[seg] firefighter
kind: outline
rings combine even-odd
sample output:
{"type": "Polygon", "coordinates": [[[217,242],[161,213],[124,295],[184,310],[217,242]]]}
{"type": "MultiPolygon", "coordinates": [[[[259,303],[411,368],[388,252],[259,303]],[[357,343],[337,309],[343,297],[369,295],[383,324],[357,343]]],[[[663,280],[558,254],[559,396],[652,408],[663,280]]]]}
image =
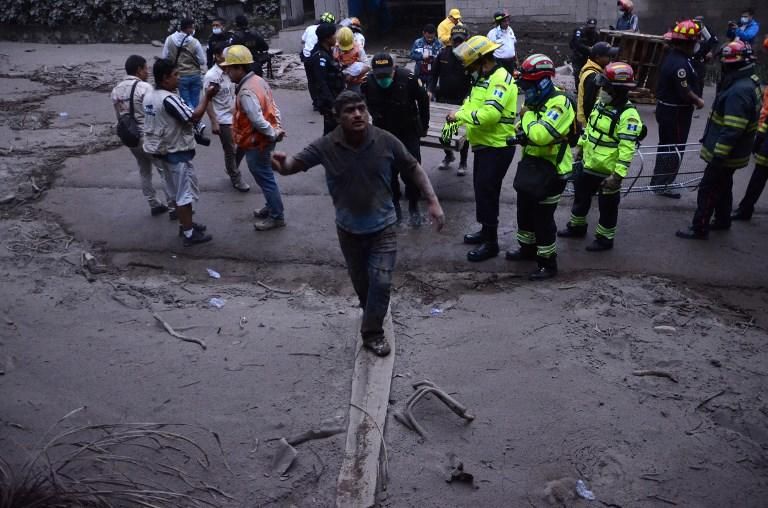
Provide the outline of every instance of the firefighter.
{"type": "Polygon", "coordinates": [[[506,259],[512,261],[536,260],[538,268],[528,276],[530,280],[542,280],[551,278],[557,275],[555,210],[572,170],[573,157],[569,145],[569,138],[575,131],[575,107],[564,93],[556,88],[552,80],[555,74],[554,62],[544,54],[534,54],[525,59],[521,66],[521,74],[517,84],[525,94],[524,113],[520,124],[521,132],[520,136],[509,142],[524,145],[523,157],[518,166],[515,182],[517,193],[517,213],[519,249],[507,252],[506,259]]]}
{"type": "Polygon", "coordinates": [[[464,243],[477,246],[467,253],[468,261],[479,262],[498,256],[499,250],[497,237],[500,193],[503,180],[514,157],[515,147],[507,145],[506,140],[516,134],[517,88],[511,74],[495,60],[493,53],[500,45],[479,34],[470,38],[455,49],[454,53],[474,79],[474,84],[467,99],[458,111],[449,113],[446,118],[447,122],[443,130],[443,138],[449,137],[457,131],[459,125],[464,125],[474,154],[473,180],[476,206],[476,218],[482,227],[479,231],[464,235],[464,243]]]}
{"type": "Polygon", "coordinates": [[[668,145],[659,149],[651,182],[657,195],[677,199],[682,196],[666,187],[674,182],[682,161],[682,153],[685,149],[691,125],[694,108],[699,109],[704,108],[704,102],[695,92],[699,87],[697,75],[691,62],[695,46],[700,36],[700,28],[692,19],[677,23],[673,30],[665,35],[671,48],[661,63],[656,94],[657,100],[655,115],[659,130],[659,145],[668,145]]]}
{"type": "Polygon", "coordinates": [[[621,183],[626,176],[644,128],[639,114],[628,98],[629,91],[636,86],[632,67],[622,61],[608,64],[598,78],[598,83],[601,88],[600,99],[591,113],[584,134],[579,138],[576,159],[583,159],[583,171],[579,173],[574,182],[575,194],[570,219],[565,229],[558,231],[558,237],[581,238],[587,234],[587,217],[591,204],[593,194],[597,193],[600,213],[594,242],[585,249],[589,251],[602,251],[612,249],[616,230],[621,183]]]}
{"type": "MultiPolygon", "coordinates": [[[[402,67],[396,67],[392,56],[387,53],[378,53],[373,56],[371,64],[372,68],[371,74],[362,85],[362,94],[366,100],[374,125],[395,135],[417,161],[421,163],[420,139],[427,131],[429,124],[429,96],[418,79],[413,73],[402,67]]],[[[410,225],[418,226],[422,223],[418,206],[419,194],[418,185],[410,178],[403,173],[401,176],[405,184],[405,193],[409,203],[410,225]]],[[[398,168],[392,170],[392,193],[398,222],[402,220],[402,215],[400,203],[401,196],[398,168]]]]}
{"type": "MultiPolygon", "coordinates": [[[[731,216],[731,220],[746,221],[750,220],[753,213],[755,204],[759,198],[768,180],[768,87],[766,87],[763,98],[763,103],[758,126],[758,130],[755,141],[753,152],[755,155],[755,167],[744,196],[738,207],[731,216]]],[[[768,50],[768,35],[763,43],[763,49],[768,50]]]]}
{"type": "Polygon", "coordinates": [[[595,18],[589,18],[584,26],[575,29],[569,44],[570,48],[573,52],[572,56],[573,74],[578,82],[580,78],[580,73],[582,68],[586,64],[591,53],[591,49],[598,41],[598,34],[596,29],[597,21],[595,18]]]}
{"type": "Polygon", "coordinates": [[[686,230],[677,231],[676,236],[685,239],[706,239],[710,230],[726,230],[730,228],[731,218],[733,174],[735,170],[748,165],[755,138],[761,106],[761,97],[759,80],[755,74],[755,67],[750,46],[742,41],[733,41],[722,48],[720,55],[722,76],[703,137],[701,158],[708,162],[698,188],[697,207],[691,226],[686,230]],[[714,222],[710,222],[714,212],[714,222]]]}
{"type": "Polygon", "coordinates": [[[310,66],[318,109],[324,118],[324,128],[323,135],[327,134],[334,129],[337,125],[333,111],[333,106],[336,96],[344,90],[345,82],[341,67],[337,60],[332,56],[332,50],[336,43],[336,25],[329,23],[321,23],[316,30],[318,41],[308,62],[310,66]]]}
{"type": "MultiPolygon", "coordinates": [[[[452,46],[442,48],[435,61],[433,71],[433,79],[430,85],[430,92],[437,102],[460,105],[469,94],[472,87],[472,79],[460,61],[453,52],[453,48],[458,46],[468,38],[468,31],[464,25],[455,25],[451,31],[452,46]]],[[[460,159],[457,171],[457,176],[465,176],[467,171],[467,163],[469,147],[469,143],[465,141],[460,148],[460,159]]],[[[438,169],[447,170],[455,159],[454,150],[445,148],[445,156],[438,169]]]]}

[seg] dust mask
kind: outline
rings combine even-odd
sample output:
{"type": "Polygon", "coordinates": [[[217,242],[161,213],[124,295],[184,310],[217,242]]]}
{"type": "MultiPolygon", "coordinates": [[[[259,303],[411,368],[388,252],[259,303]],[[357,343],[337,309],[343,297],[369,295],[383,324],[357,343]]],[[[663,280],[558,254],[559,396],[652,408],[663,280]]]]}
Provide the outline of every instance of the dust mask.
{"type": "Polygon", "coordinates": [[[222,33],[222,28],[217,27],[212,29],[212,33],[217,35],[222,33]]]}
{"type": "Polygon", "coordinates": [[[745,24],[749,23],[749,18],[747,17],[741,17],[740,20],[740,24],[743,25],[747,25],[745,24]]]}
{"type": "Polygon", "coordinates": [[[393,81],[393,77],[389,76],[385,77],[379,78],[374,78],[379,86],[386,89],[390,87],[392,85],[393,81]]]}

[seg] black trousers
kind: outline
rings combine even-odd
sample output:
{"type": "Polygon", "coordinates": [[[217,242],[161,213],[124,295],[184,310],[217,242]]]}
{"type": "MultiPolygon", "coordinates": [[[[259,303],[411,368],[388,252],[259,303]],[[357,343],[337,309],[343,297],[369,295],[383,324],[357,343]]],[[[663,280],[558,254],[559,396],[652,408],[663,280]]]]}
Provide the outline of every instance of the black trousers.
{"type": "Polygon", "coordinates": [[[727,225],[731,222],[730,216],[733,202],[732,191],[734,170],[709,163],[706,168],[699,184],[697,199],[697,208],[694,214],[692,225],[693,230],[700,233],[709,232],[711,219],[714,213],[715,223],[727,225]]]}
{"type": "Polygon", "coordinates": [[[483,148],[474,152],[473,180],[476,208],[476,219],[480,224],[493,227],[498,227],[499,206],[500,194],[503,180],[514,157],[516,147],[483,148]]]}
{"type": "Polygon", "coordinates": [[[516,70],[517,58],[511,58],[503,59],[497,58],[496,61],[511,74],[516,70]]]}
{"type": "MultiPolygon", "coordinates": [[[[391,183],[393,195],[393,201],[398,204],[402,197],[402,193],[399,180],[402,179],[405,186],[405,196],[411,205],[416,204],[420,197],[420,192],[416,184],[411,177],[400,173],[398,169],[394,169],[392,173],[392,181],[391,183]]],[[[420,141],[418,135],[407,135],[395,134],[398,139],[402,142],[410,154],[421,164],[420,141]]]]}
{"type": "Polygon", "coordinates": [[[304,57],[303,50],[299,52],[300,59],[304,65],[305,73],[307,80],[307,87],[309,91],[312,101],[313,107],[317,107],[317,104],[314,79],[309,62],[309,58],[304,57]]]}
{"type": "Polygon", "coordinates": [[[592,174],[582,171],[574,182],[574,200],[571,213],[570,226],[578,228],[587,228],[586,218],[591,207],[592,197],[596,192],[598,195],[599,217],[596,236],[612,241],[615,237],[620,199],[620,191],[605,192],[600,186],[606,177],[592,174]]]}
{"type": "Polygon", "coordinates": [[[323,114],[323,135],[326,135],[335,129],[338,125],[334,115],[330,112],[323,114]]]}
{"type": "Polygon", "coordinates": [[[738,207],[741,211],[751,215],[754,211],[754,207],[766,185],[768,181],[768,166],[757,164],[754,169],[744,196],[738,207]]]}
{"type": "Polygon", "coordinates": [[[654,169],[654,175],[651,180],[651,185],[668,185],[674,183],[682,161],[682,153],[678,154],[675,149],[682,151],[687,141],[691,125],[694,108],[690,106],[675,107],[657,104],[655,116],[659,127],[659,145],[676,145],[665,148],[659,148],[654,169]]]}
{"type": "Polygon", "coordinates": [[[517,216],[518,228],[517,239],[522,249],[536,250],[536,255],[539,266],[551,267],[556,266],[556,235],[557,229],[554,216],[560,197],[567,183],[563,180],[558,183],[556,192],[542,200],[538,200],[528,194],[517,192],[517,216]]]}

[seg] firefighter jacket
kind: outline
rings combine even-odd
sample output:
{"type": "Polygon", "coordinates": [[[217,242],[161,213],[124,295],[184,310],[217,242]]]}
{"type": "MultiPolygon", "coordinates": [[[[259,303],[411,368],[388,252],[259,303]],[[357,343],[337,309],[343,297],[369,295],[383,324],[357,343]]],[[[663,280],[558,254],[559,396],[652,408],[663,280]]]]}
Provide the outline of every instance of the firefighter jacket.
{"type": "Polygon", "coordinates": [[[385,89],[378,85],[370,75],[361,87],[362,93],[366,100],[374,125],[387,131],[402,139],[419,138],[427,131],[429,124],[429,97],[419,81],[413,73],[404,68],[396,67],[392,84],[385,89]]]}
{"type": "MultiPolygon", "coordinates": [[[[235,103],[233,122],[233,140],[238,147],[245,150],[254,149],[264,150],[269,145],[274,142],[274,138],[256,129],[243,104],[244,97],[248,96],[258,104],[263,119],[272,127],[272,131],[280,127],[280,113],[276,105],[270,87],[263,78],[252,73],[244,77],[237,89],[237,95],[235,103]]],[[[270,128],[264,125],[268,132],[270,128]]]]}
{"type": "Polygon", "coordinates": [[[628,170],[636,151],[643,124],[636,108],[629,101],[621,109],[598,101],[593,110],[588,121],[585,131],[579,139],[578,144],[582,149],[584,172],[599,176],[608,176],[614,172],[623,178],[627,176],[628,170]]]}
{"type": "Polygon", "coordinates": [[[582,126],[585,126],[594,106],[599,92],[599,88],[596,84],[597,75],[603,72],[603,68],[598,64],[589,58],[584,66],[583,66],[579,76],[577,102],[577,119],[582,126]]]}
{"type": "Polygon", "coordinates": [[[341,67],[338,61],[334,59],[330,52],[318,42],[315,47],[309,59],[310,71],[312,74],[314,82],[314,86],[320,112],[324,114],[331,114],[335,99],[344,89],[345,82],[341,67]]]}
{"type": "Polygon", "coordinates": [[[708,162],[732,169],[742,168],[748,164],[753,147],[761,106],[761,96],[759,80],[754,74],[754,65],[744,68],[724,77],[719,86],[705,130],[702,143],[701,158],[708,162]]]}
{"type": "Polygon", "coordinates": [[[479,76],[474,83],[469,96],[455,115],[457,120],[466,126],[467,138],[474,150],[484,147],[507,147],[507,138],[515,136],[516,130],[516,117],[518,89],[511,74],[501,66],[497,65],[488,74],[479,76]]]}
{"type": "Polygon", "coordinates": [[[571,173],[573,159],[567,138],[575,118],[575,113],[573,105],[570,99],[562,93],[554,93],[538,107],[525,112],[521,121],[521,128],[527,140],[524,150],[524,157],[539,157],[554,164],[560,177],[565,177],[571,173]]]}

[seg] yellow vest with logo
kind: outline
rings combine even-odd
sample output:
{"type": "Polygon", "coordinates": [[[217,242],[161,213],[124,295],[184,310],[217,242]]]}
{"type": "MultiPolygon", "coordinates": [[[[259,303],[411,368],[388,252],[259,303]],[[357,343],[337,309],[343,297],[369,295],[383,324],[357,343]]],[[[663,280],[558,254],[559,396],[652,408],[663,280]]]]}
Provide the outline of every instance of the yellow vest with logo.
{"type": "Polygon", "coordinates": [[[501,66],[497,66],[489,76],[480,76],[474,84],[469,95],[456,115],[456,119],[465,125],[467,133],[467,138],[473,148],[480,147],[507,147],[507,137],[513,137],[516,131],[515,127],[518,89],[510,73],[501,66]]]}

